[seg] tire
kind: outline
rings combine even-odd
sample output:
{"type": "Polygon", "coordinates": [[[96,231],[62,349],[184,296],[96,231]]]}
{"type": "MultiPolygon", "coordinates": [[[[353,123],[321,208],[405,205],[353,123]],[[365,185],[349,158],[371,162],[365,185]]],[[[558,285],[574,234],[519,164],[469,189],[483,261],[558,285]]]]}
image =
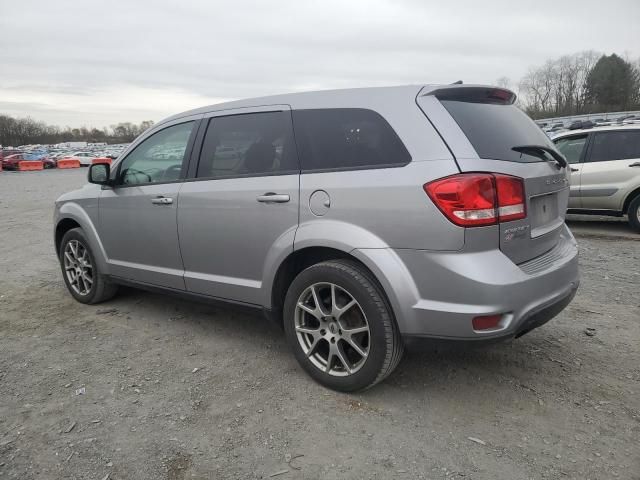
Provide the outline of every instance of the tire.
{"type": "Polygon", "coordinates": [[[391,309],[382,290],[370,273],[356,262],[345,260],[332,260],[313,265],[304,270],[293,280],[286,295],[283,314],[285,334],[297,360],[306,372],[320,384],[337,391],[350,392],[367,389],[386,378],[395,368],[402,357],[404,347],[391,309]],[[319,298],[320,310],[314,299],[319,298]],[[305,308],[299,307],[301,302],[305,308]]]}
{"type": "Polygon", "coordinates": [[[637,195],[630,203],[627,211],[629,224],[635,232],[640,232],[640,195],[637,195]]]}
{"type": "Polygon", "coordinates": [[[110,283],[107,279],[99,270],[92,251],[82,229],[76,228],[66,232],[61,241],[59,257],[63,279],[69,292],[78,302],[86,304],[96,304],[110,299],[117,293],[117,285],[110,283]],[[71,277],[82,277],[73,284],[71,277]],[[69,261],[74,259],[74,249],[77,257],[75,262],[69,261]],[[68,268],[73,271],[68,275],[68,268]],[[87,282],[90,277],[91,283],[87,282]]]}

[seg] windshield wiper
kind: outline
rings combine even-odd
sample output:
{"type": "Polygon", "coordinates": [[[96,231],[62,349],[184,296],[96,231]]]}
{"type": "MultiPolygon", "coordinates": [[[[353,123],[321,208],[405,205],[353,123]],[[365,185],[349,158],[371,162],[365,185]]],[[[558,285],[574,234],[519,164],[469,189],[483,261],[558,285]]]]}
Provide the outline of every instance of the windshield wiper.
{"type": "Polygon", "coordinates": [[[524,145],[512,147],[512,150],[521,153],[532,155],[547,160],[545,153],[549,155],[562,167],[567,168],[567,162],[565,158],[559,153],[555,150],[549,147],[542,145],[524,145]]]}

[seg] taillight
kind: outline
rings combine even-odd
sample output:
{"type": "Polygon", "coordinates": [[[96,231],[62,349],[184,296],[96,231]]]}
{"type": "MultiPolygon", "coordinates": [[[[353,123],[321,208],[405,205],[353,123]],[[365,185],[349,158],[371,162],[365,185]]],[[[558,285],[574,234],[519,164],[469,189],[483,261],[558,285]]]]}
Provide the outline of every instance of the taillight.
{"type": "Polygon", "coordinates": [[[522,178],[498,174],[494,174],[498,200],[498,216],[499,221],[504,222],[526,218],[524,187],[522,178]]]}
{"type": "Polygon", "coordinates": [[[423,187],[428,196],[450,221],[457,225],[466,227],[494,225],[501,221],[509,221],[526,218],[525,206],[524,185],[521,178],[499,174],[483,173],[466,173],[443,178],[424,185],[423,187]]]}

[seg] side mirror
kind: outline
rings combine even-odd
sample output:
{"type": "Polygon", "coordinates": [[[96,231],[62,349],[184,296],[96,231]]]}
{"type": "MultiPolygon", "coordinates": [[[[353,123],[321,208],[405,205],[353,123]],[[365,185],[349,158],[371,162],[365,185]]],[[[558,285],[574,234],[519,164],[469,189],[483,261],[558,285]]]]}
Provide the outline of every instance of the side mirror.
{"type": "Polygon", "coordinates": [[[110,165],[106,163],[96,163],[90,165],[88,175],[88,182],[93,184],[104,185],[110,185],[110,165]]]}

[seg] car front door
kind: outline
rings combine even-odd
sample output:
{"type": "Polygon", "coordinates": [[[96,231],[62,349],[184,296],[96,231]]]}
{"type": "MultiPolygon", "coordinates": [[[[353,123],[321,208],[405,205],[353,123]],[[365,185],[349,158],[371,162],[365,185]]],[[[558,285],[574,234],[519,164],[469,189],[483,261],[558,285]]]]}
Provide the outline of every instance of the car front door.
{"type": "Polygon", "coordinates": [[[263,285],[266,272],[270,272],[281,259],[293,250],[294,235],[298,225],[299,185],[299,166],[293,137],[291,114],[288,106],[271,106],[267,107],[221,112],[202,122],[207,124],[197,167],[179,193],[178,228],[185,271],[184,277],[186,289],[191,292],[257,305],[263,304],[265,292],[263,285]]]}
{"type": "Polygon", "coordinates": [[[100,221],[99,232],[108,260],[111,274],[126,279],[158,286],[184,290],[183,268],[178,239],[176,218],[178,194],[186,172],[187,162],[195,137],[198,120],[193,118],[158,129],[136,145],[114,168],[112,175],[114,186],[103,190],[99,202],[100,221]]]}
{"type": "Polygon", "coordinates": [[[622,210],[624,200],[626,195],[637,185],[640,178],[640,129],[622,129],[608,131],[594,132],[585,161],[582,167],[580,195],[583,209],[600,209],[618,211],[622,210]]]}
{"type": "Polygon", "coordinates": [[[570,193],[568,207],[570,209],[576,209],[582,207],[580,192],[581,182],[581,173],[584,159],[588,143],[588,134],[570,135],[553,141],[557,148],[566,158],[570,166],[571,176],[570,193]]]}

